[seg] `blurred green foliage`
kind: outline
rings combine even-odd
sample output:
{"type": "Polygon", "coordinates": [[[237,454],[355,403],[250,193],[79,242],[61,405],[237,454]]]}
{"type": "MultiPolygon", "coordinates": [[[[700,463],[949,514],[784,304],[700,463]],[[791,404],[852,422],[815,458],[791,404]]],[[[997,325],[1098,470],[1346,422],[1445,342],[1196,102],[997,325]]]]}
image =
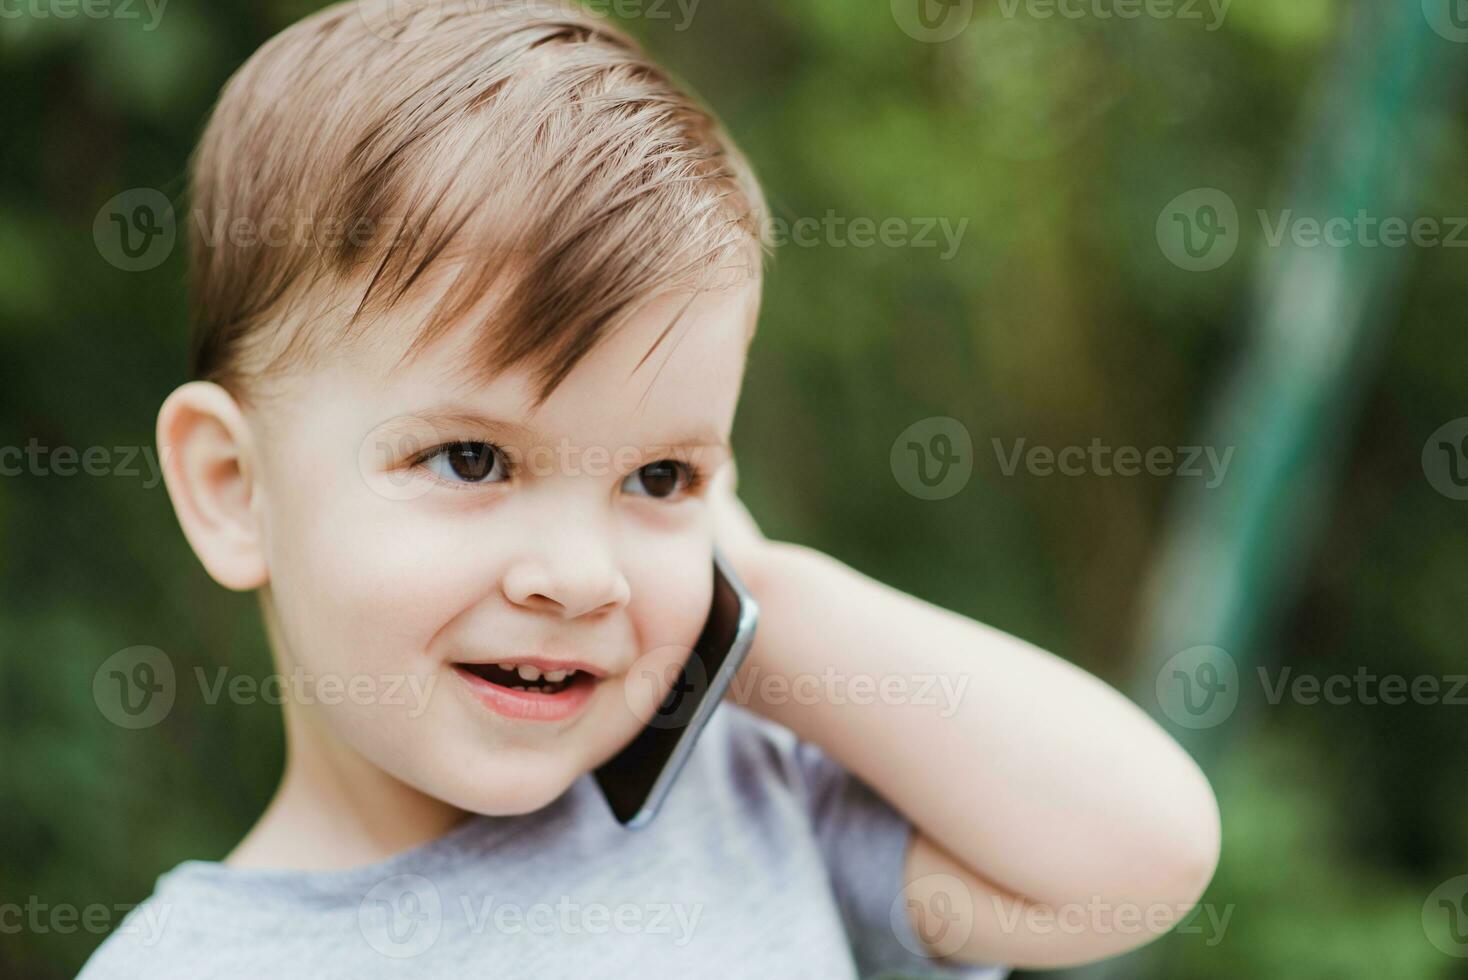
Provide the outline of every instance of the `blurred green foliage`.
{"type": "MultiPolygon", "coordinates": [[[[703,0],[685,31],[673,20],[631,19],[627,26],[717,108],[758,169],[778,217],[968,218],[960,250],[787,244],[775,255],[735,436],[745,499],[770,535],[815,545],[886,582],[1029,638],[1130,690],[1141,583],[1177,479],[1003,475],[991,443],[1189,445],[1242,339],[1242,308],[1264,238],[1250,215],[1290,207],[1281,196],[1311,88],[1350,20],[1347,0],[1235,0],[1221,30],[1182,20],[1010,17],[986,2],[959,37],[923,44],[899,30],[885,2],[703,0]],[[1245,216],[1241,254],[1212,274],[1182,272],[1159,250],[1153,227],[1166,202],[1195,187],[1224,188],[1245,216]],[[893,439],[910,424],[931,415],[959,418],[974,436],[975,477],[957,496],[922,502],[901,490],[887,464],[893,439]]],[[[143,477],[0,477],[0,823],[4,844],[0,901],[115,905],[141,900],[157,875],[185,858],[222,856],[265,806],[283,757],[277,708],[179,701],[164,724],[134,732],[111,725],[91,700],[92,674],[112,652],[141,643],[166,649],[182,673],[225,665],[263,677],[270,661],[253,600],[214,586],[185,546],[164,491],[143,477]]],[[[0,446],[150,447],[157,405],[184,378],[184,250],[150,271],[125,273],[101,259],[91,229],[100,206],[126,188],[154,187],[181,203],[186,159],[222,82],[258,45],[317,4],[222,0],[166,6],[152,31],[140,20],[8,16],[0,20],[0,446]]],[[[1459,764],[1468,741],[1464,706],[1268,705],[1255,687],[1216,737],[1227,746],[1214,769],[1226,827],[1223,863],[1206,901],[1234,909],[1223,937],[1182,933],[1164,939],[1159,977],[1372,978],[1461,976],[1424,935],[1422,904],[1437,883],[1468,870],[1468,786],[1459,764]]],[[[1427,435],[1466,410],[1468,265],[1461,250],[1415,248],[1344,466],[1295,601],[1253,660],[1320,674],[1463,672],[1461,614],[1468,561],[1463,505],[1433,491],[1419,462],[1427,435]]],[[[1418,181],[1419,214],[1447,216],[1468,212],[1468,137],[1461,93],[1443,90],[1422,115],[1440,149],[1418,181]]],[[[72,975],[102,936],[80,929],[0,932],[0,974],[44,978],[72,975]]]]}

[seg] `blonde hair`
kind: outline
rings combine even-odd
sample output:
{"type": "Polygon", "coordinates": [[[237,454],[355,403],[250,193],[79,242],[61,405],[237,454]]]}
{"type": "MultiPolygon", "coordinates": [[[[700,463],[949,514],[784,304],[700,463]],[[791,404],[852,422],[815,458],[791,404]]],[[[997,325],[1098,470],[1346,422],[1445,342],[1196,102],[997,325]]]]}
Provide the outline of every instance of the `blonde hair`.
{"type": "Polygon", "coordinates": [[[655,294],[677,288],[703,289],[718,270],[735,268],[758,277],[767,206],[752,171],[715,118],[650,61],[627,35],[570,0],[453,0],[425,5],[397,25],[374,22],[369,6],[357,0],[322,9],[269,40],[228,80],[191,162],[191,371],[244,395],[257,379],[290,364],[318,357],[334,343],[369,336],[364,327],[429,282],[431,265],[456,271],[404,356],[412,356],[493,295],[493,326],[477,336],[468,372],[485,379],[523,362],[533,368],[542,401],[619,320],[655,294]],[[284,241],[263,231],[295,227],[284,241]],[[218,233],[245,226],[255,234],[218,233]]]}

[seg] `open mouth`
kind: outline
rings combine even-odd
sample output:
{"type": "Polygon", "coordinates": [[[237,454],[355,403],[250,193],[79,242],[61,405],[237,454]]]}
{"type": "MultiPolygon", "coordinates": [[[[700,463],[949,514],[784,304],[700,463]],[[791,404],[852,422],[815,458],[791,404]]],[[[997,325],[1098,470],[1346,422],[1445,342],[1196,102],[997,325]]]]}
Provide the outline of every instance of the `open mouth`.
{"type": "Polygon", "coordinates": [[[543,671],[534,666],[509,663],[493,664],[479,664],[455,663],[455,669],[493,685],[513,691],[550,696],[560,694],[572,688],[588,685],[594,682],[592,675],[584,671],[563,669],[543,671]]]}
{"type": "Polygon", "coordinates": [[[513,720],[532,722],[565,722],[583,711],[592,699],[603,674],[594,667],[577,668],[563,662],[543,661],[537,664],[502,662],[478,663],[454,662],[452,666],[468,692],[480,704],[496,714],[513,720]]]}

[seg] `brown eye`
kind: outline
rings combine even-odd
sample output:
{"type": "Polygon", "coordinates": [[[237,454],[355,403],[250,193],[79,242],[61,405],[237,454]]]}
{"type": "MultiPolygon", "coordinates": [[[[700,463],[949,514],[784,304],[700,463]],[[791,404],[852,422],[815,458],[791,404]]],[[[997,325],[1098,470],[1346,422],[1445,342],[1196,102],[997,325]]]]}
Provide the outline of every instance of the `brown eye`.
{"type": "Polygon", "coordinates": [[[629,481],[635,479],[641,484],[645,495],[658,499],[666,499],[689,485],[692,481],[685,475],[686,465],[674,460],[661,460],[642,467],[629,477],[629,481]]]}
{"type": "Polygon", "coordinates": [[[430,470],[440,477],[451,482],[471,483],[496,482],[488,479],[495,473],[498,453],[495,447],[483,442],[457,442],[441,446],[424,461],[430,470]]]}

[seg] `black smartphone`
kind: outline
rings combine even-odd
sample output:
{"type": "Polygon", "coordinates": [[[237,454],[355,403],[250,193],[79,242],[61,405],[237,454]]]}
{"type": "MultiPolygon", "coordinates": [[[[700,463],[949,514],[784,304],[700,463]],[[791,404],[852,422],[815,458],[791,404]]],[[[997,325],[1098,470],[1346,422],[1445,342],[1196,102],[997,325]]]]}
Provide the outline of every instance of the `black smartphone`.
{"type": "Polygon", "coordinates": [[[703,629],[677,679],[650,721],[625,749],[594,771],[595,778],[616,819],[629,829],[643,828],[652,820],[689,757],[698,736],[726,692],[751,645],[758,616],[757,604],[717,546],[713,556],[713,590],[710,610],[703,629]]]}

